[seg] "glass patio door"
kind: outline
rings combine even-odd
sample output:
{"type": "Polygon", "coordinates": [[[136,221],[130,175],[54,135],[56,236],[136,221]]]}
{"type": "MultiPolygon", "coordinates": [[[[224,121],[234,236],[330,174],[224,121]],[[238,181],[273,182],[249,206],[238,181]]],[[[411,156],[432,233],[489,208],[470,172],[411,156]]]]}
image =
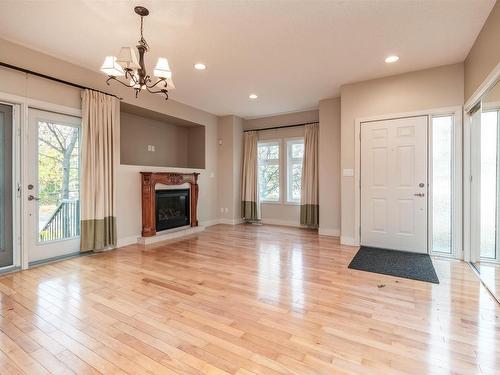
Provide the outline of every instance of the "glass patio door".
{"type": "Polygon", "coordinates": [[[79,249],[80,221],[80,160],[81,118],[39,110],[29,109],[29,170],[27,203],[28,207],[29,237],[29,260],[31,264],[41,261],[58,258],[78,253],[79,249]]]}
{"type": "Polygon", "coordinates": [[[13,256],[14,252],[14,224],[14,199],[13,188],[13,122],[13,110],[11,105],[0,104],[0,269],[4,267],[12,266],[14,262],[13,256]]]}

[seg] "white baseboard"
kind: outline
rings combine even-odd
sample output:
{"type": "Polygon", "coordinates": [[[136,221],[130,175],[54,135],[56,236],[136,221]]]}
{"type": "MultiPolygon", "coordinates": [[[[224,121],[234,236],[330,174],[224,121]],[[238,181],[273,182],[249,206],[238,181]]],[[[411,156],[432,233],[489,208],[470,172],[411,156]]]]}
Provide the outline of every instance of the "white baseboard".
{"type": "Polygon", "coordinates": [[[360,246],[359,241],[358,241],[354,238],[345,236],[341,236],[340,238],[340,242],[342,245],[355,246],[360,246]]]}
{"type": "Polygon", "coordinates": [[[340,229],[321,228],[321,226],[318,230],[318,234],[327,236],[340,237],[340,229]]]}
{"type": "Polygon", "coordinates": [[[138,237],[139,239],[140,235],[134,235],[136,236],[131,236],[118,239],[116,248],[117,247],[122,247],[134,244],[137,244],[138,241],[138,237]]]}
{"type": "Polygon", "coordinates": [[[233,225],[237,225],[243,223],[243,220],[241,219],[234,219],[222,218],[220,219],[219,220],[219,224],[233,225]]]}
{"type": "Polygon", "coordinates": [[[297,227],[301,227],[300,222],[283,220],[270,219],[262,218],[261,221],[262,224],[276,225],[283,226],[297,227]]]}
{"type": "Polygon", "coordinates": [[[140,244],[146,245],[155,243],[157,242],[169,240],[193,234],[198,233],[205,230],[205,226],[198,226],[196,227],[192,227],[184,228],[174,231],[170,231],[162,233],[157,234],[151,237],[139,237],[137,241],[140,244]]]}
{"type": "Polygon", "coordinates": [[[221,224],[221,219],[214,219],[210,220],[202,221],[199,222],[199,226],[207,227],[219,224],[221,224]]]}

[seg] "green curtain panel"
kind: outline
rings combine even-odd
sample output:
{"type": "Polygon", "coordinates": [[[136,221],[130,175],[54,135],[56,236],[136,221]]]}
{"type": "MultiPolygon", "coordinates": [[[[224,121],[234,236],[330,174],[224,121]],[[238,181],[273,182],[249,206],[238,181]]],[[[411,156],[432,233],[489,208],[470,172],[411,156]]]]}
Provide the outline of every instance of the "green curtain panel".
{"type": "Polygon", "coordinates": [[[260,211],[260,206],[258,189],[257,156],[257,131],[244,132],[244,150],[242,172],[241,197],[241,214],[244,221],[253,222],[261,220],[260,211]]]}
{"type": "Polygon", "coordinates": [[[120,116],[119,109],[119,100],[115,97],[90,90],[84,90],[82,97],[82,128],[83,132],[82,143],[81,199],[81,239],[80,248],[81,252],[102,250],[111,247],[115,247],[117,242],[116,229],[116,167],[118,163],[118,137],[120,116]]]}
{"type": "Polygon", "coordinates": [[[319,176],[318,153],[319,125],[317,124],[305,125],[304,151],[301,186],[301,198],[300,217],[301,225],[313,228],[318,228],[319,224],[319,176]]]}

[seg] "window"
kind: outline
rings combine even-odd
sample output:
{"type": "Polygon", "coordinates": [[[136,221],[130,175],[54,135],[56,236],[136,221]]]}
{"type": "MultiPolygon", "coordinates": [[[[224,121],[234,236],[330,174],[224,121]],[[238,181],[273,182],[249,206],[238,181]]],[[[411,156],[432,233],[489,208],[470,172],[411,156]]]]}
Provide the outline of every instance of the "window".
{"type": "Polygon", "coordinates": [[[259,184],[260,200],[266,202],[280,202],[280,141],[266,141],[258,143],[258,180],[259,184]]]}
{"type": "Polygon", "coordinates": [[[304,139],[291,139],[287,141],[287,202],[292,203],[300,203],[301,193],[301,185],[302,167],[304,148],[304,139]]]}
{"type": "Polygon", "coordinates": [[[438,117],[432,117],[432,251],[436,252],[452,254],[452,216],[453,178],[453,116],[440,116],[438,117]]]}

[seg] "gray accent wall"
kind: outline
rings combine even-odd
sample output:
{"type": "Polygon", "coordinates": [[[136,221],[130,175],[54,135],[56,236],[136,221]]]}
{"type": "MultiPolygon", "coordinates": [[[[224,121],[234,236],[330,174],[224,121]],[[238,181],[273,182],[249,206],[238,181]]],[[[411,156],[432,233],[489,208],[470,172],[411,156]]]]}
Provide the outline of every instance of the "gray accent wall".
{"type": "Polygon", "coordinates": [[[188,168],[205,168],[205,130],[203,126],[182,126],[170,124],[162,121],[121,111],[121,121],[120,160],[122,165],[133,165],[167,167],[188,168]],[[155,150],[149,149],[152,145],[155,150]]]}

